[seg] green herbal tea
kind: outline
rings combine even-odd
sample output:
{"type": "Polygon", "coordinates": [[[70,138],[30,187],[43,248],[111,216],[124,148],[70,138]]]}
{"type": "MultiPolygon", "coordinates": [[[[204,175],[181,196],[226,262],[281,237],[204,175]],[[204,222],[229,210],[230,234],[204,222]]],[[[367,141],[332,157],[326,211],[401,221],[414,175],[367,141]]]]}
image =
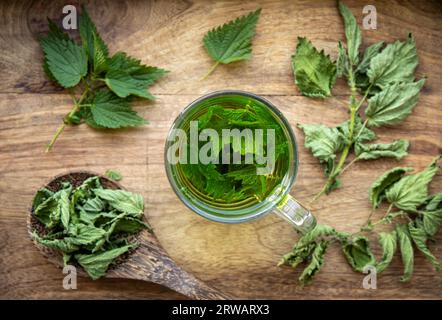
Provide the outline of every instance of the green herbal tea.
{"type": "Polygon", "coordinates": [[[227,209],[250,206],[267,197],[281,182],[289,167],[289,150],[288,139],[279,120],[273,112],[265,106],[256,104],[251,101],[247,103],[240,102],[236,103],[231,100],[203,107],[184,122],[180,129],[184,130],[188,141],[184,157],[187,161],[177,163],[177,170],[183,189],[201,201],[210,205],[227,209]],[[202,163],[201,159],[195,163],[191,158],[203,153],[208,155],[211,161],[202,163]],[[226,135],[225,131],[240,133],[240,138],[226,135]],[[196,138],[191,136],[197,132],[198,138],[196,143],[192,144],[196,138]],[[212,130],[210,135],[205,134],[208,128],[212,130]],[[195,130],[192,134],[192,125],[195,130]],[[262,159],[268,160],[265,164],[262,159]]]}

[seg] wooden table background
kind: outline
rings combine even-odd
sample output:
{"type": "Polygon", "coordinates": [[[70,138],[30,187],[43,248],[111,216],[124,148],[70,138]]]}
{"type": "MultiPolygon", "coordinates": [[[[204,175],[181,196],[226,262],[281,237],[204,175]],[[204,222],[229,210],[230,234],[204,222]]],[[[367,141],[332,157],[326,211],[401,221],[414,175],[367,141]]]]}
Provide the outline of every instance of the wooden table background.
{"type": "MultiPolygon", "coordinates": [[[[296,283],[300,271],[275,267],[281,256],[290,249],[297,237],[291,226],[271,214],[258,221],[237,225],[227,225],[210,222],[189,211],[177,198],[168,184],[163,164],[163,147],[166,134],[173,120],[186,105],[203,94],[222,89],[240,89],[260,94],[280,108],[294,128],[297,122],[335,125],[346,119],[347,86],[340,79],[333,91],[335,97],[322,101],[302,97],[293,82],[290,60],[298,36],[306,36],[336,59],[336,42],[344,37],[343,26],[335,1],[265,1],[254,2],[204,1],[97,1],[88,5],[90,13],[112,53],[123,50],[147,63],[168,69],[172,72],[151,89],[158,99],[155,103],[139,102],[136,107],[151,124],[143,128],[104,132],[91,129],[85,125],[67,128],[51,153],[46,154],[43,149],[71,107],[71,101],[67,93],[49,82],[41,68],[42,54],[36,36],[47,29],[46,16],[60,19],[63,4],[79,4],[78,1],[13,1],[0,3],[0,298],[182,298],[182,296],[158,285],[136,281],[79,279],[78,290],[63,290],[61,271],[46,261],[29,240],[26,228],[26,215],[35,191],[54,175],[71,170],[90,170],[101,173],[110,168],[118,170],[125,176],[122,182],[129,190],[143,193],[148,204],[146,214],[164,248],[184,268],[214,286],[239,298],[303,299],[380,298],[442,298],[442,275],[434,272],[421,254],[416,253],[415,272],[410,284],[399,283],[402,267],[399,256],[378,280],[378,290],[362,289],[363,275],[352,272],[336,246],[329,249],[324,267],[312,284],[303,288],[296,283]],[[220,67],[205,81],[198,81],[212,64],[202,45],[202,37],[207,30],[258,7],[263,8],[253,45],[253,60],[220,67]]],[[[412,31],[416,39],[420,62],[417,77],[428,76],[417,108],[402,125],[377,131],[382,142],[402,137],[411,140],[410,154],[403,161],[383,160],[357,163],[343,178],[344,187],[319,201],[313,208],[319,221],[349,232],[356,231],[370,213],[367,191],[375,177],[394,166],[403,165],[423,169],[435,155],[442,153],[441,97],[442,77],[442,7],[439,1],[376,1],[378,30],[363,31],[364,47],[380,40],[393,41],[412,31]]],[[[300,170],[292,194],[302,201],[307,201],[320,189],[324,180],[319,164],[303,146],[303,136],[295,129],[300,147],[300,170]]],[[[373,2],[345,0],[361,24],[363,6],[373,2]]],[[[442,233],[438,233],[438,244],[430,247],[437,257],[442,260],[442,233]]],[[[442,190],[442,176],[440,172],[431,187],[431,191],[442,190]]]]}

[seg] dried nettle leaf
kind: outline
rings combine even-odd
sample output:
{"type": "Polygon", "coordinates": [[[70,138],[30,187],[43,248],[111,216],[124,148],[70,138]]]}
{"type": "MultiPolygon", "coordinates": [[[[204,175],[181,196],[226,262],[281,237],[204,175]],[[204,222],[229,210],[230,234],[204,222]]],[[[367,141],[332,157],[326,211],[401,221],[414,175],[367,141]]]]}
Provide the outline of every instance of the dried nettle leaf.
{"type": "Polygon", "coordinates": [[[349,61],[351,65],[357,65],[359,61],[359,48],[362,41],[361,32],[358,26],[355,18],[351,12],[348,7],[341,2],[339,2],[339,10],[344,21],[347,47],[349,61]]]}
{"type": "Polygon", "coordinates": [[[400,209],[413,211],[427,199],[428,195],[428,186],[431,181],[440,168],[436,162],[441,158],[437,156],[426,169],[420,172],[403,177],[386,191],[386,199],[395,206],[400,209]]]}
{"type": "Polygon", "coordinates": [[[33,231],[33,237],[39,244],[62,252],[65,263],[77,263],[82,266],[92,279],[97,279],[105,274],[108,267],[122,254],[135,247],[134,243],[129,245],[128,236],[144,229],[151,230],[150,226],[141,220],[144,210],[144,201],[141,195],[122,190],[104,189],[98,177],[89,177],[79,187],[73,188],[70,183],[63,183],[61,189],[54,193],[45,188],[39,190],[34,198],[33,207],[33,214],[45,227],[44,236],[33,231]]]}
{"type": "Polygon", "coordinates": [[[403,265],[404,265],[404,274],[401,278],[401,282],[406,282],[410,280],[413,272],[414,266],[414,252],[411,237],[407,227],[407,225],[401,224],[396,224],[396,231],[398,236],[403,265]]]}
{"type": "Polygon", "coordinates": [[[297,50],[292,59],[297,86],[303,95],[326,97],[331,94],[331,88],[337,75],[346,79],[350,89],[350,96],[348,109],[349,119],[342,124],[332,127],[310,124],[297,126],[304,130],[305,144],[325,167],[326,183],[313,199],[314,200],[340,186],[339,176],[358,160],[372,160],[385,157],[400,159],[407,155],[409,142],[402,139],[387,143],[364,144],[363,142],[373,141],[377,136],[368,127],[374,127],[399,124],[409,116],[416,105],[425,80],[415,81],[414,74],[418,61],[414,38],[410,34],[406,41],[385,45],[383,41],[368,46],[360,60],[359,50],[362,42],[361,32],[349,8],[339,1],[339,10],[344,21],[346,43],[338,42],[338,58],[336,64],[312,46],[311,42],[305,38],[299,38],[297,50]],[[347,164],[347,157],[355,150],[355,158],[347,164]],[[367,105],[364,118],[362,118],[360,109],[367,105]],[[336,129],[341,132],[341,136],[337,138],[336,129]],[[362,97],[357,96],[358,87],[362,97]]]}
{"type": "Polygon", "coordinates": [[[307,38],[298,37],[298,42],[295,54],[292,57],[292,67],[295,78],[295,82],[301,93],[306,96],[324,98],[331,95],[331,90],[335,82],[337,74],[337,70],[336,66],[330,59],[329,55],[325,55],[323,51],[319,52],[307,38]]]}
{"type": "Polygon", "coordinates": [[[348,262],[352,267],[356,271],[360,272],[364,272],[364,269],[368,266],[375,266],[376,262],[374,255],[371,251],[369,242],[368,238],[361,236],[357,236],[357,237],[344,241],[343,248],[342,248],[345,256],[348,262]]]}
{"type": "Polygon", "coordinates": [[[382,256],[381,261],[377,263],[376,268],[378,273],[382,272],[388,267],[392,260],[397,249],[397,235],[396,230],[388,233],[384,232],[379,233],[379,238],[378,240],[383,252],[382,256]]]}
{"type": "MultiPolygon", "coordinates": [[[[326,55],[315,48],[308,39],[300,37],[292,63],[296,84],[303,95],[326,98],[330,95],[336,76],[346,78],[350,91],[350,96],[348,109],[349,119],[335,126],[328,126],[321,124],[297,124],[305,136],[305,145],[323,166],[327,182],[312,201],[340,186],[339,176],[357,161],[389,157],[399,160],[407,155],[409,144],[408,140],[400,139],[387,143],[372,142],[377,138],[371,127],[389,126],[401,123],[411,114],[418,101],[425,79],[416,80],[415,75],[418,59],[415,41],[411,34],[405,40],[387,44],[381,41],[368,46],[363,53],[359,51],[362,45],[362,36],[356,20],[348,7],[340,1],[338,7],[344,23],[346,41],[339,41],[337,47],[337,59],[336,64],[326,55]],[[347,158],[354,151],[353,161],[347,162],[347,158]]],[[[360,231],[353,234],[338,232],[331,227],[318,225],[317,229],[301,237],[290,252],[284,256],[281,262],[294,268],[303,263],[311,263],[299,280],[304,284],[322,267],[325,248],[334,243],[339,243],[348,262],[356,272],[362,272],[366,266],[375,266],[379,273],[384,271],[391,262],[396,251],[400,250],[404,267],[403,281],[410,281],[413,271],[414,256],[413,243],[439,271],[439,263],[428,247],[428,240],[432,239],[442,224],[442,193],[428,195],[428,186],[438,171],[437,157],[424,171],[413,174],[406,174],[414,168],[404,167],[396,167],[386,172],[374,181],[369,192],[369,199],[373,208],[367,222],[361,227],[360,231]],[[395,225],[394,231],[378,233],[378,241],[382,249],[382,258],[377,262],[371,250],[369,238],[360,233],[373,232],[375,227],[380,224],[392,224],[394,221],[395,225]],[[371,217],[383,201],[390,203],[387,211],[380,220],[373,222],[371,217]]]]}
{"type": "Polygon", "coordinates": [[[378,207],[381,201],[385,198],[385,194],[386,190],[396,182],[400,180],[406,173],[414,169],[410,167],[397,167],[386,172],[375,180],[371,186],[369,192],[369,199],[372,204],[374,208],[378,207]]]}
{"type": "Polygon", "coordinates": [[[107,177],[115,181],[119,181],[122,180],[123,177],[121,173],[115,170],[110,169],[106,171],[105,174],[107,177]]]}
{"type": "Polygon", "coordinates": [[[407,172],[414,169],[400,167],[392,169],[385,173],[374,182],[370,191],[370,199],[375,209],[381,201],[385,200],[390,203],[389,209],[382,219],[375,223],[371,223],[371,229],[378,223],[392,223],[397,216],[405,219],[409,223],[396,223],[395,230],[391,233],[379,233],[379,241],[383,250],[382,260],[377,266],[378,272],[382,272],[389,264],[396,249],[396,235],[398,240],[404,266],[404,275],[400,281],[406,282],[410,280],[413,272],[414,251],[413,244],[428,260],[434,267],[436,271],[440,271],[440,264],[436,257],[432,254],[428,246],[428,240],[432,240],[442,223],[442,193],[428,195],[428,185],[434,177],[439,169],[437,162],[442,157],[438,156],[434,159],[427,168],[420,172],[406,175],[407,172]],[[401,211],[391,212],[394,207],[398,207],[401,211]]]}
{"type": "Polygon", "coordinates": [[[392,84],[393,83],[409,83],[414,81],[414,73],[418,63],[417,53],[414,39],[410,33],[407,40],[403,42],[399,40],[392,44],[387,45],[382,51],[382,52],[372,58],[370,62],[370,66],[367,72],[370,82],[370,83],[383,89],[392,84]]]}
{"type": "Polygon", "coordinates": [[[370,160],[377,159],[383,157],[389,157],[394,158],[398,160],[404,157],[408,154],[407,151],[410,143],[406,140],[399,139],[401,140],[396,140],[391,143],[381,144],[369,144],[355,143],[355,154],[358,159],[365,160],[370,160]]]}

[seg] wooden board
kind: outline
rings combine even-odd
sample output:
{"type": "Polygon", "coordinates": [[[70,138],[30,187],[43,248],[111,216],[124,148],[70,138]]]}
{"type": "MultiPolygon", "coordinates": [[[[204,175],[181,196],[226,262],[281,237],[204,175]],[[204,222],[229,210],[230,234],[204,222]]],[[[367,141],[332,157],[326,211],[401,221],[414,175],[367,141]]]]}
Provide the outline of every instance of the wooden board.
{"type": "MultiPolygon", "coordinates": [[[[327,254],[325,266],[312,285],[302,288],[297,283],[299,271],[275,267],[281,256],[290,249],[297,237],[291,226],[272,214],[257,221],[238,225],[225,225],[207,221],[186,209],[173,193],[165,175],[163,156],[164,141],[172,121],[188,103],[205,93],[222,89],[239,89],[261,94],[279,107],[294,128],[297,122],[335,125],[346,118],[347,86],[340,80],[334,89],[334,98],[322,101],[301,97],[293,82],[290,60],[298,36],[307,36],[318,47],[336,58],[336,43],[344,37],[343,26],[334,1],[254,1],[246,2],[172,1],[154,2],[134,1],[89,3],[88,8],[111,52],[123,50],[145,62],[171,70],[170,75],[152,88],[158,98],[155,103],[139,102],[136,107],[151,123],[146,128],[108,132],[93,130],[84,125],[67,129],[51,153],[44,153],[44,148],[71,107],[70,96],[47,80],[41,68],[42,54],[36,39],[39,32],[47,30],[46,17],[60,18],[63,1],[13,1],[0,3],[0,71],[0,298],[182,298],[178,294],[157,285],[135,281],[104,279],[97,281],[80,279],[77,290],[66,291],[62,287],[63,273],[43,258],[27,237],[26,215],[35,191],[52,176],[71,170],[90,170],[103,173],[108,168],[119,170],[124,176],[123,185],[130,190],[143,193],[148,204],[146,214],[163,246],[180,265],[208,283],[239,298],[305,299],[380,298],[441,298],[442,278],[417,252],[413,281],[407,284],[399,283],[402,268],[399,256],[379,279],[377,291],[362,289],[363,275],[352,272],[337,248],[333,246],[327,254]],[[213,63],[205,52],[201,40],[207,29],[259,7],[263,8],[253,46],[253,60],[220,67],[205,81],[198,80],[213,63]]],[[[392,167],[402,165],[423,169],[435,155],[442,152],[441,102],[442,98],[442,5],[436,1],[417,2],[377,1],[378,30],[363,31],[364,47],[377,41],[404,38],[409,30],[415,34],[420,61],[417,77],[428,76],[417,108],[403,124],[388,129],[376,130],[382,142],[402,137],[411,140],[410,155],[402,161],[386,160],[357,163],[343,178],[344,187],[318,202],[312,208],[320,223],[330,224],[343,231],[357,231],[370,212],[367,194],[368,187],[379,174],[392,167]]],[[[325,181],[318,163],[303,146],[303,136],[295,129],[300,147],[300,169],[292,194],[301,201],[308,201],[325,181]]],[[[346,1],[361,23],[364,1],[346,1]]],[[[438,243],[430,248],[442,260],[442,234],[438,233],[438,243]]],[[[431,191],[442,190],[442,176],[440,172],[431,186],[431,191]]]]}

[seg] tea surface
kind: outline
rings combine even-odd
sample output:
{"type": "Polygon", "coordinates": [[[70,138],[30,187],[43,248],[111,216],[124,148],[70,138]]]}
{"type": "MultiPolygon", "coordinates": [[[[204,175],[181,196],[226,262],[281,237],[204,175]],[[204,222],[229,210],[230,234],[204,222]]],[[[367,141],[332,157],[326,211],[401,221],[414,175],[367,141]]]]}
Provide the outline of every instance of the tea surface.
{"type": "Polygon", "coordinates": [[[266,198],[281,181],[286,174],[289,166],[289,153],[288,140],[279,119],[267,107],[249,102],[248,104],[240,103],[236,104],[229,101],[228,103],[212,105],[204,108],[185,123],[182,129],[186,130],[188,144],[187,151],[187,164],[179,163],[177,169],[180,179],[187,191],[200,200],[215,206],[229,207],[248,206],[266,198]],[[199,140],[196,144],[192,144],[192,122],[197,120],[199,140]],[[201,163],[201,159],[201,155],[209,155],[211,163],[201,163]],[[200,156],[197,163],[191,161],[197,154],[200,156]],[[240,134],[239,138],[232,137],[233,133],[240,134]],[[211,131],[209,137],[206,133],[208,128],[211,131]],[[231,132],[232,136],[226,135],[226,131],[231,132]],[[201,139],[202,134],[206,139],[201,139]]]}

